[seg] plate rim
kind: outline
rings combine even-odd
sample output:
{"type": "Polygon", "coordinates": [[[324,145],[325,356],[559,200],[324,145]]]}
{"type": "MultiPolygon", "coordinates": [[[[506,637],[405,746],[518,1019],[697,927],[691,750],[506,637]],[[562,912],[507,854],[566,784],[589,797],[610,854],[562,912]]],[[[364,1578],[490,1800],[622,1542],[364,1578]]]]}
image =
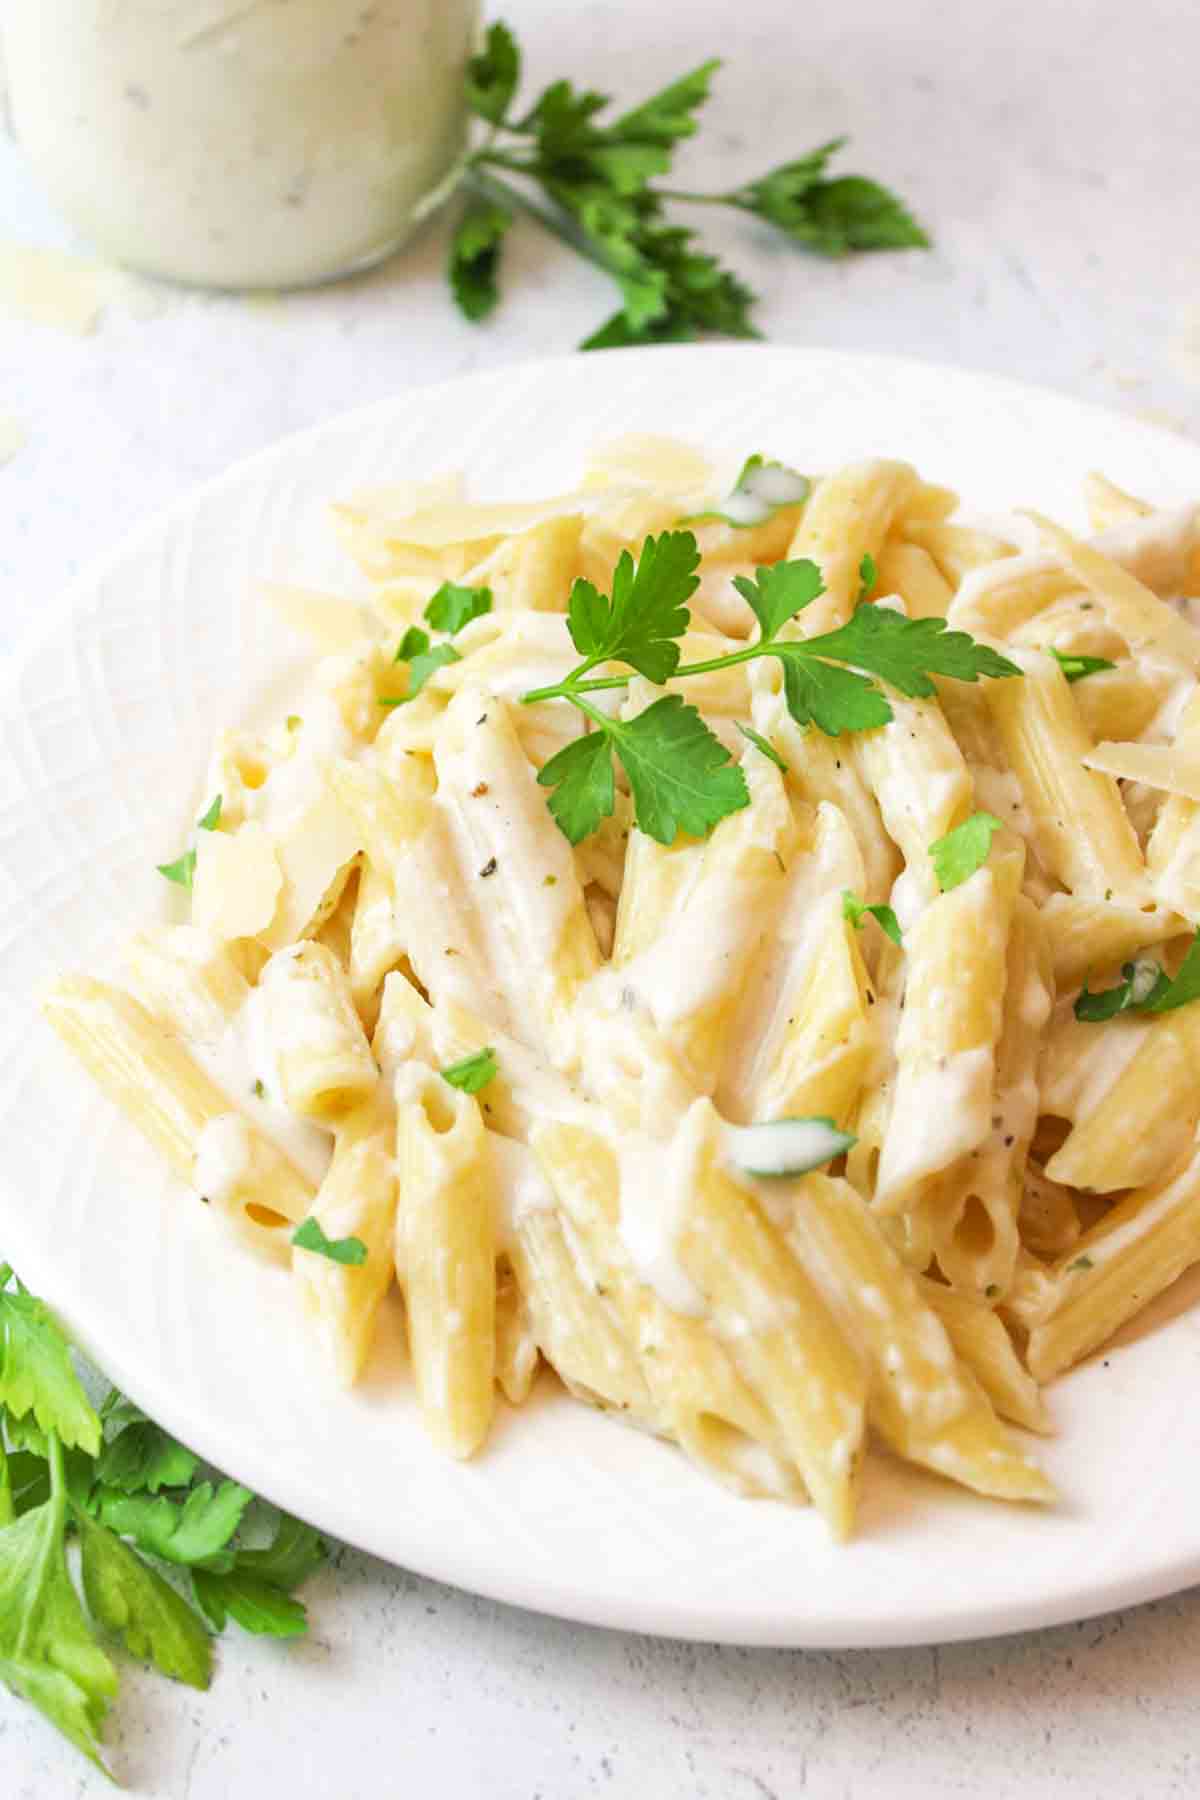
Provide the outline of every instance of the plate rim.
{"type": "MultiPolygon", "coordinates": [[[[868,1629],[826,1613],[795,1619],[749,1613],[737,1623],[727,1602],[716,1612],[623,1593],[607,1602],[572,1591],[569,1581],[498,1562],[471,1564],[459,1544],[440,1554],[421,1553],[400,1565],[356,1520],[352,1527],[318,1526],[390,1564],[489,1599],[573,1622],[681,1639],[751,1646],[818,1649],[885,1648],[965,1641],[1080,1621],[1120,1607],[1152,1601],[1200,1582],[1200,1541],[1187,1557],[1167,1551],[1132,1573],[1080,1574],[1042,1602],[991,1603],[975,1618],[961,1606],[874,1622],[868,1629]]],[[[7,709],[34,660],[103,580],[214,498],[316,444],[331,430],[378,423],[416,399],[422,410],[437,406],[438,397],[481,386],[553,379],[554,373],[594,359],[578,353],[522,360],[441,380],[404,386],[387,396],[286,434],[182,492],[89,560],[20,636],[0,672],[0,708],[7,709]]],[[[821,363],[886,376],[890,370],[967,382],[1001,400],[1054,405],[1085,423],[1117,424],[1176,458],[1183,449],[1200,461],[1200,446],[1181,432],[1040,384],[918,357],[778,343],[638,347],[606,353],[625,367],[672,361],[821,363]]],[[[156,1371],[129,1368],[118,1345],[95,1359],[120,1387],[218,1468],[227,1466],[220,1450],[220,1421],[159,1385],[156,1371]]],[[[52,1253],[31,1239],[18,1258],[35,1289],[57,1310],[52,1253]]],[[[269,1465],[258,1468],[248,1443],[235,1459],[255,1491],[270,1499],[280,1492],[269,1465]]],[[[19,1240],[21,1213],[18,1193],[0,1164],[0,1199],[16,1203],[4,1227],[19,1240]]],[[[77,1343],[91,1356],[89,1329],[69,1305],[61,1310],[77,1343]]],[[[291,1495],[276,1502],[305,1517],[291,1495]]],[[[323,1499],[320,1512],[333,1516],[323,1499]]]]}

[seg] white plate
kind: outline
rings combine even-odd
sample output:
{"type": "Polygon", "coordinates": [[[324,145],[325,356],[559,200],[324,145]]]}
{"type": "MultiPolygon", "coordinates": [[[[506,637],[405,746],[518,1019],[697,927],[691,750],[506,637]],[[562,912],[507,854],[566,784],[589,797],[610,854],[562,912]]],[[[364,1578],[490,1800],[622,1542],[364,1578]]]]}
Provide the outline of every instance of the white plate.
{"type": "Polygon", "coordinates": [[[394,1315],[364,1387],[349,1397],[335,1389],[294,1313],[287,1279],[242,1257],[76,1071],[35,1015],[35,998],[56,968],[83,966],[167,900],[154,867],[184,843],[214,728],[261,707],[295,654],[249,594],[254,576],[346,587],[347,573],[322,513],[324,503],[363,484],[462,466],[479,496],[534,496],[570,485],[591,443],[630,430],[670,431],[738,457],[755,448],[815,469],[870,452],[904,456],[984,509],[1025,504],[1078,520],[1080,476],[1093,467],[1165,504],[1200,495],[1200,448],[1154,428],[991,378],[896,360],[784,349],[710,347],[597,354],[503,371],[409,394],[295,437],[233,470],[146,527],[82,580],[38,631],[0,705],[0,1250],[58,1309],[111,1377],[178,1435],[232,1474],[338,1537],[420,1572],[531,1608],[596,1623],[697,1638],[799,1646],[881,1646],[968,1637],[1054,1623],[1171,1592],[1200,1578],[1200,1414],[1193,1403],[1200,1353],[1200,1308],[1188,1313],[1181,1288],[1157,1304],[1154,1324],[1057,1385],[1051,1400],[1062,1435],[1045,1452],[1064,1504],[1046,1512],[994,1506],[873,1455],[855,1541],[834,1549],[812,1512],[727,1497],[673,1452],[545,1390],[521,1414],[503,1413],[489,1450],[467,1468],[440,1459],[423,1440],[403,1372],[394,1315]]]}

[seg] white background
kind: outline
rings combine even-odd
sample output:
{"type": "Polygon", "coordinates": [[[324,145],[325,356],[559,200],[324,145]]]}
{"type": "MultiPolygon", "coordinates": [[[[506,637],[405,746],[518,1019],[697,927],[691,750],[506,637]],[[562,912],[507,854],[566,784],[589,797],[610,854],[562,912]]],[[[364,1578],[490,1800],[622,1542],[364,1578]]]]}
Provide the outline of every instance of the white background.
{"type": "MultiPolygon", "coordinates": [[[[212,1693],[200,1697],[127,1667],[111,1737],[116,1770],[135,1793],[178,1800],[250,1796],[567,1800],[587,1794],[705,1800],[1042,1795],[1152,1797],[1195,1792],[1200,1766],[1200,1603],[1193,1594],[1092,1623],[990,1644],[880,1653],[757,1652],[661,1642],[560,1625],[443,1589],[346,1552],[306,1590],[315,1625],[307,1643],[283,1649],[229,1633],[212,1693]]],[[[701,137],[683,161],[689,185],[727,185],[844,130],[854,141],[849,163],[893,182],[933,230],[935,252],[822,265],[775,245],[753,222],[700,214],[707,233],[763,297],[757,320],[770,339],[929,356],[1021,376],[1200,434],[1200,126],[1195,103],[1200,17],[1176,0],[1009,0],[1008,5],[850,0],[822,8],[781,0],[649,8],[618,0],[568,7],[509,0],[535,83],[563,73],[631,99],[716,52],[728,58],[701,137]]],[[[444,223],[438,222],[396,263],[352,284],[267,304],[128,288],[82,340],[0,317],[0,411],[25,426],[26,445],[0,473],[0,643],[10,643],[66,578],[150,509],[282,433],[407,386],[571,346],[612,309],[605,283],[548,241],[520,234],[507,263],[508,302],[485,330],[460,323],[443,295],[444,223]]],[[[0,1760],[4,1792],[24,1800],[111,1792],[33,1715],[0,1693],[0,1760]]],[[[69,243],[11,152],[0,146],[0,238],[69,243]]]]}

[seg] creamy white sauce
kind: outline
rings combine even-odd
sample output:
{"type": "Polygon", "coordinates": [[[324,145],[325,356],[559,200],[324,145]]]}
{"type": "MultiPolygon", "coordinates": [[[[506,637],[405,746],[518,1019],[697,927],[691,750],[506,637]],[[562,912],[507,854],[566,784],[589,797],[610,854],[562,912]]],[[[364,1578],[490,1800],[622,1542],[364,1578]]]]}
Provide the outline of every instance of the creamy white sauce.
{"type": "Polygon", "coordinates": [[[544,831],[545,799],[523,754],[488,714],[503,704],[479,689],[464,690],[454,702],[462,734],[461,747],[451,749],[443,737],[436,754],[439,784],[435,801],[453,843],[464,889],[475,897],[479,921],[512,1018],[530,1022],[532,999],[542,1029],[553,1012],[557,986],[554,958],[581,895],[570,845],[557,831],[544,831]]]}
{"type": "Polygon", "coordinates": [[[1026,807],[1018,779],[1011,770],[1002,770],[981,764],[972,766],[977,809],[989,812],[1019,834],[1028,842],[1033,834],[1032,819],[1026,807]]]}
{"type": "Polygon", "coordinates": [[[523,1221],[533,1213],[554,1210],[556,1206],[555,1196],[532,1151],[525,1144],[490,1132],[487,1139],[490,1159],[498,1248],[508,1250],[523,1221]]]}
{"type": "Polygon", "coordinates": [[[1131,1217],[1088,1242],[1084,1241],[1073,1249],[1068,1258],[1067,1269],[1074,1280],[1082,1280],[1089,1272],[1086,1267],[1071,1272],[1070,1264],[1085,1255],[1093,1269],[1098,1269],[1150,1234],[1180,1206],[1188,1201],[1194,1193],[1196,1176],[1196,1163],[1193,1157],[1175,1179],[1131,1217]]]}
{"type": "Polygon", "coordinates": [[[801,1174],[830,1162],[848,1148],[852,1140],[850,1135],[839,1130],[827,1120],[818,1118],[792,1118],[745,1126],[725,1125],[722,1134],[723,1164],[730,1169],[762,1177],[782,1177],[801,1174]]]}
{"type": "Polygon", "coordinates": [[[707,1130],[705,1102],[696,1102],[668,1142],[656,1143],[624,1136],[617,1147],[620,1173],[620,1235],[638,1279],[653,1289],[671,1310],[698,1317],[706,1311],[704,1299],[680,1261],[677,1240],[690,1208],[697,1179],[697,1162],[707,1130]]]}
{"type": "Polygon", "coordinates": [[[193,1167],[192,1185],[205,1200],[227,1209],[250,1173],[252,1161],[252,1146],[247,1121],[238,1113],[218,1115],[206,1123],[198,1136],[193,1167]]]}
{"type": "Polygon", "coordinates": [[[316,281],[375,260],[407,235],[442,183],[461,148],[465,126],[463,75],[477,20],[474,0],[120,0],[35,0],[3,10],[4,52],[13,125],[18,139],[61,211],[106,255],[122,263],[187,282],[219,286],[280,286],[316,281]]]}
{"type": "MultiPolygon", "coordinates": [[[[1145,1018],[1119,1017],[1107,1022],[1092,1024],[1080,1022],[1076,1028],[1067,1025],[1067,1035],[1057,1055],[1044,1058],[1040,1073],[1043,1111],[1075,1121],[1089,1117],[1104,1101],[1142,1045],[1151,1023],[1145,1018]]],[[[1053,1048],[1058,1027],[1052,1027],[1046,1043],[1053,1048]]],[[[1069,1008],[1072,1002],[1065,1000],[1062,1007],[1069,1008]]]]}
{"type": "Polygon", "coordinates": [[[740,528],[749,528],[766,522],[779,507],[799,504],[807,498],[810,485],[806,477],[781,464],[769,462],[747,472],[716,510],[730,523],[740,528]]]}
{"type": "Polygon", "coordinates": [[[934,888],[931,878],[924,876],[920,870],[910,865],[904,869],[894,882],[889,897],[890,904],[895,914],[903,936],[912,929],[934,896],[934,888]]]}
{"type": "Polygon", "coordinates": [[[905,1190],[912,1181],[939,1170],[979,1142],[988,1128],[994,1058],[992,1048],[986,1045],[949,1055],[942,1063],[902,1075],[882,1152],[877,1192],[880,1197],[905,1190]]]}
{"type": "Polygon", "coordinates": [[[256,789],[247,790],[243,801],[246,816],[258,819],[274,837],[284,837],[325,790],[324,765],[329,759],[354,755],[358,743],[346,725],[336,701],[328,694],[314,693],[298,703],[301,724],[292,735],[293,747],[290,754],[273,764],[265,781],[256,789]]]}
{"type": "Polygon", "coordinates": [[[332,1154],[331,1134],[294,1115],[285,1105],[279,1086],[277,1059],[278,1048],[269,1028],[264,991],[260,988],[253,989],[220,1038],[204,1042],[189,1039],[189,1049],[213,1081],[227,1094],[236,1112],[262,1132],[316,1186],[323,1179],[332,1154]]]}

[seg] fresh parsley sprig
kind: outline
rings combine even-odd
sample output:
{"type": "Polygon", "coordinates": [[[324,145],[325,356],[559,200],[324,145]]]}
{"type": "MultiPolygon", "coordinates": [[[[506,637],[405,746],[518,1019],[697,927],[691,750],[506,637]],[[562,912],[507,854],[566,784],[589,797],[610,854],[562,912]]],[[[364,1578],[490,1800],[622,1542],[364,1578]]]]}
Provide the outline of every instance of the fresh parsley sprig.
{"type": "Polygon", "coordinates": [[[1176,975],[1173,980],[1155,959],[1144,956],[1122,966],[1122,981],[1105,990],[1089,991],[1086,979],[1074,1006],[1075,1018],[1085,1022],[1104,1022],[1124,1012],[1160,1013],[1177,1009],[1200,998],[1200,932],[1199,928],[1176,975]]]}
{"type": "Polygon", "coordinates": [[[305,1630],[306,1615],[293,1590],[328,1554],[317,1532],[284,1514],[275,1515],[274,1538],[263,1548],[246,1547],[243,1527],[258,1507],[249,1490],[233,1482],[197,1479],[198,1460],[113,1389],[96,1413],[76,1371],[68,1342],[46,1305],[21,1286],[6,1263],[0,1266],[0,1681],[36,1707],[93,1762],[103,1768],[101,1730],[118,1688],[118,1671],[102,1640],[111,1639],[176,1680],[203,1690],[211,1679],[213,1629],[232,1617],[246,1629],[288,1638],[305,1630]],[[67,1543],[78,1538],[80,1594],[67,1560],[67,1543]],[[164,1571],[189,1581],[202,1617],[164,1571]]]}
{"type": "Polygon", "coordinates": [[[601,665],[621,664],[656,685],[772,656],[782,667],[786,706],[794,721],[833,736],[886,725],[894,713],[875,676],[912,698],[934,694],[933,674],[964,680],[1020,675],[1017,665],[936,618],[913,620],[869,604],[859,604],[845,625],[809,639],[782,636],[784,627],[825,591],[820,569],[809,559],[783,562],[734,580],[759,624],[757,640],[723,656],[682,666],[680,643],[691,619],[686,603],[698,585],[699,550],[690,530],[646,538],[637,562],[626,550],[617,562],[608,596],[587,579],[576,579],[568,601],[568,631],[583,661],[561,682],[525,693],[525,705],[563,698],[582,711],[592,728],[550,759],[539,772],[539,783],[552,789],[549,808],[568,840],[577,844],[612,813],[615,802],[614,752],[622,765],[633,794],[637,827],[666,845],[680,832],[702,837],[722,818],[750,803],[745,777],[697,710],[672,692],[629,720],[613,718],[589,697],[600,691],[626,688],[631,674],[591,675],[601,665]]]}
{"type": "Polygon", "coordinates": [[[558,79],[523,113],[515,105],[521,74],[521,52],[508,26],[496,21],[467,71],[467,104],[488,129],[484,141],[465,161],[466,204],[451,247],[448,273],[454,299],[468,320],[483,320],[497,304],[503,243],[518,213],[524,213],[613,278],[620,294],[621,308],[583,343],[585,348],[693,339],[705,331],[743,337],[757,336],[749,312],[757,296],[699,245],[693,230],[671,223],[664,209],[670,204],[727,207],[763,220],[805,249],[834,258],[856,250],[927,247],[930,240],[899,199],[874,181],[856,175],[830,177],[829,163],[846,141],[837,138],[748,182],[718,193],[697,193],[665,185],[678,144],[692,135],[720,60],[709,60],[627,112],[612,117],[610,97],[558,79]]]}

